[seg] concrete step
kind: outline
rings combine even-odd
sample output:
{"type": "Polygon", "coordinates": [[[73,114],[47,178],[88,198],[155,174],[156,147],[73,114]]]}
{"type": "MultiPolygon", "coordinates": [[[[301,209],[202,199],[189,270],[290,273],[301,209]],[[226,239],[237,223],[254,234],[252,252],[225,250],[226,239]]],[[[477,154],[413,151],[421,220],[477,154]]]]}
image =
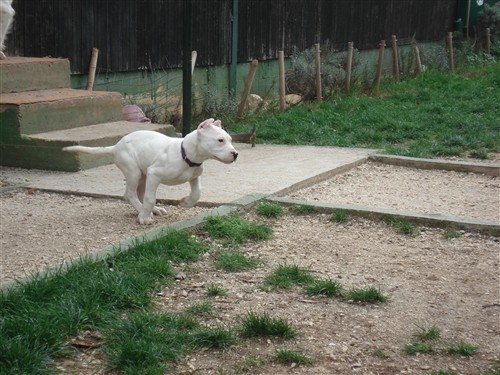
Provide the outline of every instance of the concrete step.
{"type": "Polygon", "coordinates": [[[92,91],[62,88],[58,89],[43,90],[4,94],[0,95],[0,122],[2,126],[0,130],[0,142],[18,138],[23,135],[66,129],[101,123],[122,120],[121,94],[114,92],[92,91]]]}
{"type": "Polygon", "coordinates": [[[79,170],[92,168],[113,163],[113,158],[109,155],[95,155],[62,151],[62,147],[79,144],[92,147],[113,145],[125,135],[136,130],[154,130],[175,138],[175,128],[171,125],[136,123],[124,121],[115,121],[117,122],[104,123],[69,129],[26,135],[22,136],[20,140],[12,143],[0,143],[0,164],[5,166],[25,168],[30,168],[73,172],[79,170]]]}
{"type": "Polygon", "coordinates": [[[0,93],[22,92],[24,91],[53,89],[70,87],[70,64],[68,59],[46,58],[18,57],[10,57],[0,61],[0,93]]]}

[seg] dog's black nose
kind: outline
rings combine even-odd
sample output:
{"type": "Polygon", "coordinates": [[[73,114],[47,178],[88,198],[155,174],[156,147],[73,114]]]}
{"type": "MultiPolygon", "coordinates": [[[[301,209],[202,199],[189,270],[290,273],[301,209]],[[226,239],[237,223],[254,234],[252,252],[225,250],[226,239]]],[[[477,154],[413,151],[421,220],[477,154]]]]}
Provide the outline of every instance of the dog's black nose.
{"type": "Polygon", "coordinates": [[[236,160],[238,156],[238,152],[234,151],[231,153],[233,154],[234,160],[236,160]]]}

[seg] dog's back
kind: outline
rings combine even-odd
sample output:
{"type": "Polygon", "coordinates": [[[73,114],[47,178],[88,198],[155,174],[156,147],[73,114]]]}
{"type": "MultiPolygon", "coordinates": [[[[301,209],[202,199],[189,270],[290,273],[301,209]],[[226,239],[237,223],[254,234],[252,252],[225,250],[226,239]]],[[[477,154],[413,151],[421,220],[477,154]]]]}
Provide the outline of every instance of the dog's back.
{"type": "Polygon", "coordinates": [[[6,36],[9,31],[15,12],[12,6],[12,0],[0,0],[0,59],[4,59],[5,57],[4,53],[3,53],[6,36]]]}

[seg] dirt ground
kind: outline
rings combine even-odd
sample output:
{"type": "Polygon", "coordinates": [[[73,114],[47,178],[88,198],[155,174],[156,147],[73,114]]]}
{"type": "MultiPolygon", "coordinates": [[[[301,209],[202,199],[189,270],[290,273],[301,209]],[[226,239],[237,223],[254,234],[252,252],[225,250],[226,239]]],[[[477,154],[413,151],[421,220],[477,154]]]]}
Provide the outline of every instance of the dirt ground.
{"type": "MultiPolygon", "coordinates": [[[[429,374],[433,371],[450,369],[465,375],[482,374],[493,362],[500,360],[500,244],[498,238],[463,232],[456,238],[446,239],[444,230],[420,227],[415,236],[403,236],[384,223],[354,218],[346,224],[332,223],[327,215],[295,216],[287,215],[275,221],[267,221],[249,212],[247,218],[266,222],[274,228],[272,238],[266,242],[249,244],[241,248],[244,253],[262,260],[261,267],[248,272],[228,273],[214,269],[213,254],[207,254],[200,262],[183,269],[188,278],[166,289],[155,299],[159,309],[178,310],[197,302],[211,302],[216,308],[215,316],[206,324],[234,324],[250,310],[288,319],[301,336],[291,341],[269,340],[241,340],[238,346],[223,352],[209,351],[194,354],[172,369],[175,374],[232,374],[250,365],[250,374],[429,374]],[[389,303],[377,305],[361,305],[333,299],[308,297],[300,290],[264,292],[258,285],[277,265],[286,263],[308,268],[318,277],[336,279],[346,288],[372,286],[379,288],[389,299],[389,303]],[[442,339],[436,343],[437,354],[409,356],[402,351],[403,346],[413,340],[413,334],[422,326],[436,326],[441,329],[442,339]],[[255,360],[273,354],[277,348],[286,348],[310,355],[316,360],[309,366],[284,365],[255,360]],[[480,350],[472,358],[447,355],[442,349],[451,341],[463,341],[477,346],[480,350]],[[206,286],[214,283],[226,289],[229,296],[215,299],[205,296],[206,286]]],[[[0,234],[1,262],[0,282],[5,283],[32,271],[54,266],[85,251],[92,252],[141,232],[145,229],[136,223],[134,210],[123,201],[22,190],[13,190],[0,194],[1,220],[0,234]]],[[[467,217],[499,222],[500,180],[496,177],[438,171],[409,170],[405,168],[369,163],[324,182],[291,194],[295,198],[467,217]]],[[[85,374],[104,373],[98,352],[86,351],[74,359],[61,363],[61,372],[85,374]]],[[[158,218],[155,225],[162,225],[194,216],[206,210],[202,208],[184,209],[170,206],[171,216],[158,218]]]]}

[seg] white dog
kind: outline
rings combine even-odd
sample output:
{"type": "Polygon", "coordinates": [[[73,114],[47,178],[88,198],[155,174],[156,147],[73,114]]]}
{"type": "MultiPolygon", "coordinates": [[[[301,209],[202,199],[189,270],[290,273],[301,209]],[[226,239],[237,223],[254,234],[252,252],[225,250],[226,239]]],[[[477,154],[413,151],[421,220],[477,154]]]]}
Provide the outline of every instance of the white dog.
{"type": "Polygon", "coordinates": [[[0,0],[0,59],[5,59],[6,57],[4,53],[3,53],[6,36],[10,29],[11,24],[14,17],[15,12],[12,6],[12,0],[0,0]]]}
{"type": "Polygon", "coordinates": [[[153,220],[153,214],[162,215],[166,213],[165,209],[155,206],[157,189],[160,184],[175,185],[189,182],[191,189],[189,196],[182,199],[180,203],[183,207],[193,207],[200,198],[200,183],[199,178],[203,170],[202,163],[210,158],[226,163],[233,163],[239,155],[232,145],[230,136],[221,127],[220,120],[208,119],[200,124],[197,129],[190,133],[184,138],[172,138],[154,131],[143,130],[130,133],[124,137],[115,146],[103,147],[69,146],[62,149],[66,151],[77,151],[95,154],[113,154],[117,166],[124,174],[126,181],[125,199],[139,212],[138,219],[140,224],[151,224],[153,220]]]}

